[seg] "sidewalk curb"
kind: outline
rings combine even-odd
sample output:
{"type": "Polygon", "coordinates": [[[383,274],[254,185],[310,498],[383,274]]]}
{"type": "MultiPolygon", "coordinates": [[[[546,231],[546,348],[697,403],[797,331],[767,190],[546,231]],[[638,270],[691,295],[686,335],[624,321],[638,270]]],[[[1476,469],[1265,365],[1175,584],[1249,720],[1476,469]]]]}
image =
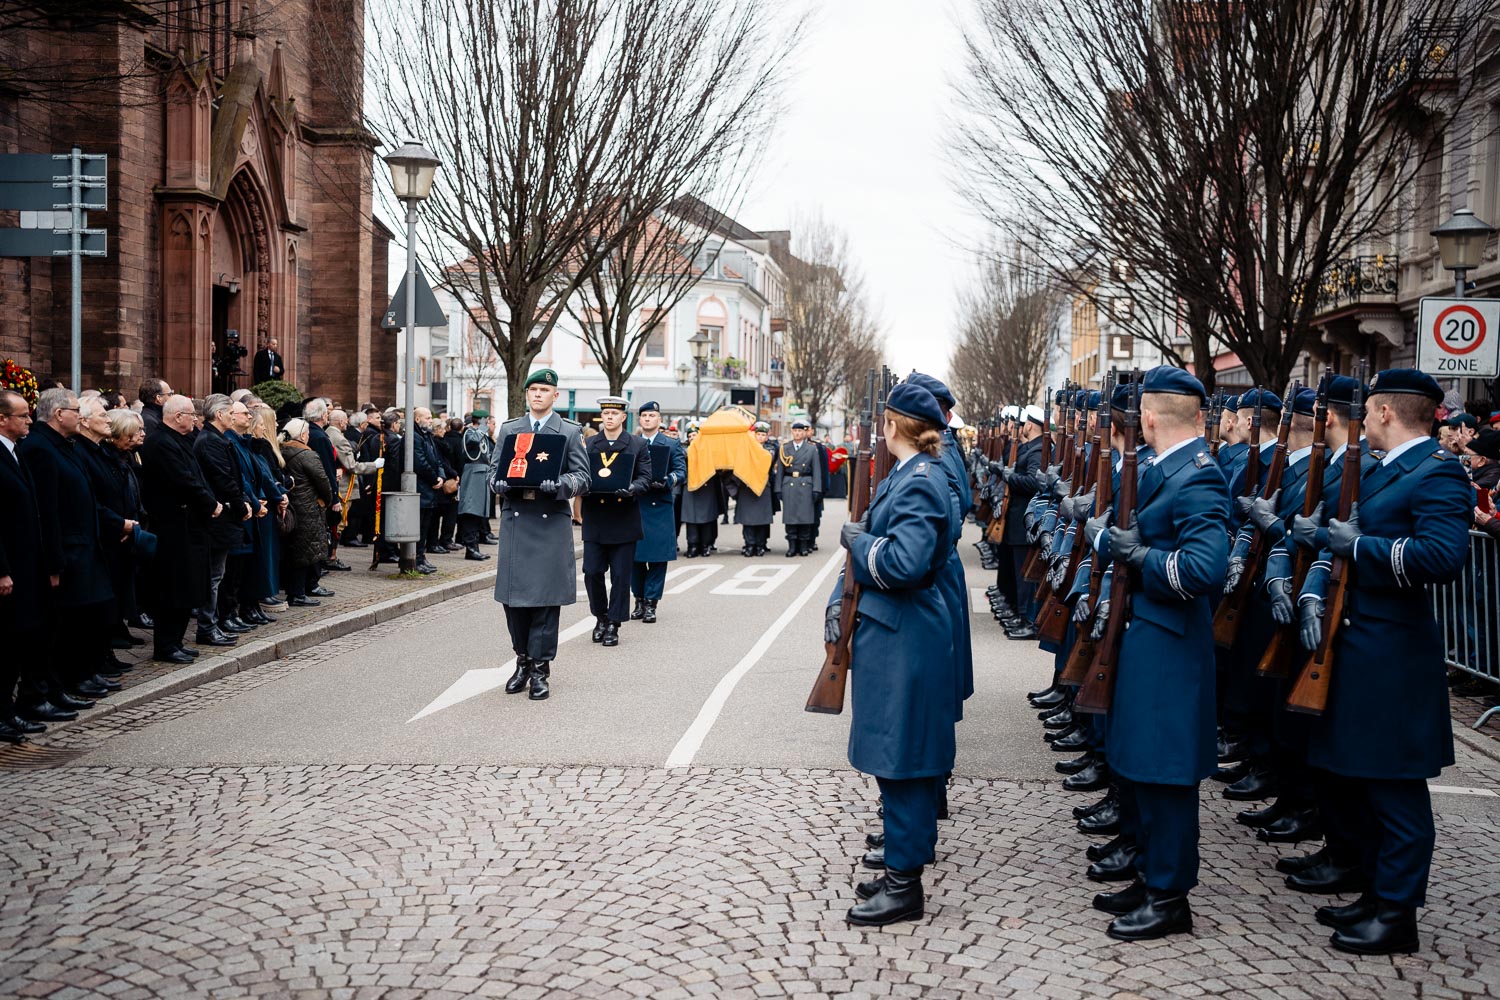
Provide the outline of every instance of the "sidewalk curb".
{"type": "Polygon", "coordinates": [[[1454,734],[1456,739],[1472,750],[1494,762],[1500,763],[1500,742],[1480,731],[1471,730],[1466,724],[1455,720],[1454,734]]]}
{"type": "Polygon", "coordinates": [[[246,643],[225,654],[216,655],[136,686],[127,687],[113,697],[69,722],[49,724],[49,732],[60,732],[72,726],[101,719],[124,709],[129,709],[281,659],[329,640],[427,608],[452,598],[466,596],[486,589],[492,585],[495,569],[491,568],[291,629],[278,636],[246,643]]]}

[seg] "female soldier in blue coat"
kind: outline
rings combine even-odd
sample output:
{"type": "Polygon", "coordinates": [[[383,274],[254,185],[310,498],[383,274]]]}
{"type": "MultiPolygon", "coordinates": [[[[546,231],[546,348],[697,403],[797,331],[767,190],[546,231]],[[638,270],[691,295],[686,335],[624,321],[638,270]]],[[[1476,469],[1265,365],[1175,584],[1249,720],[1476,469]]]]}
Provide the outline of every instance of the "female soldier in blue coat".
{"type": "MultiPolygon", "coordinates": [[[[848,754],[854,768],[877,777],[884,804],[886,875],[858,887],[863,901],[848,912],[848,922],[872,927],[923,916],[922,869],[934,859],[941,788],[955,761],[955,708],[959,700],[951,639],[950,611],[935,583],[952,549],[949,540],[950,490],[939,456],[944,418],[930,391],[906,382],[892,389],[886,404],[884,435],[898,464],[880,485],[863,523],[847,523],[840,536],[861,589],[851,651],[852,718],[848,754]]],[[[838,641],[841,580],[826,611],[825,640],[838,641]]]]}

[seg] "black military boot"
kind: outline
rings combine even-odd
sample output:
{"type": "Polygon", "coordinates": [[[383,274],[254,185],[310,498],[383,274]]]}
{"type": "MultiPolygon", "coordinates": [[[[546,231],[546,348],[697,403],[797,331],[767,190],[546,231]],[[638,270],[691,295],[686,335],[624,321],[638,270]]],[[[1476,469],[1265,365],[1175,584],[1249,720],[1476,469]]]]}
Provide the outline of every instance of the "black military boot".
{"type": "Polygon", "coordinates": [[[922,867],[907,871],[887,870],[883,886],[869,898],[849,910],[846,918],[850,924],[861,926],[882,926],[900,921],[917,919],[924,915],[924,899],[921,881],[922,867]]]}
{"type": "Polygon", "coordinates": [[[1075,774],[1083,770],[1098,758],[1096,752],[1091,750],[1076,758],[1055,762],[1054,769],[1059,773],[1065,775],[1075,774]]]}
{"type": "Polygon", "coordinates": [[[465,553],[465,560],[470,561],[484,561],[490,559],[489,555],[480,551],[477,544],[471,543],[464,547],[465,553]]]}
{"type": "Polygon", "coordinates": [[[543,700],[549,697],[550,693],[549,681],[550,671],[550,661],[541,661],[533,664],[531,668],[529,700],[543,700]]]}
{"type": "Polygon", "coordinates": [[[645,601],[641,598],[637,598],[634,604],[630,617],[633,620],[640,620],[644,617],[645,609],[645,601]]]}
{"type": "Polygon", "coordinates": [[[1258,809],[1242,810],[1236,816],[1236,821],[1241,824],[1256,829],[1268,826],[1286,816],[1291,810],[1291,804],[1285,796],[1280,796],[1268,806],[1258,809]]]}
{"type": "Polygon", "coordinates": [[[1106,930],[1108,936],[1117,940],[1134,941],[1157,939],[1172,934],[1192,931],[1192,916],[1187,894],[1180,891],[1161,891],[1148,888],[1144,889],[1145,901],[1136,909],[1113,920],[1106,930]]]}
{"type": "Polygon", "coordinates": [[[1072,814],[1075,819],[1081,819],[1095,814],[1117,802],[1118,797],[1115,789],[1111,788],[1105,796],[1091,804],[1073,807],[1072,814]]]}
{"type": "Polygon", "coordinates": [[[601,618],[596,619],[596,624],[592,632],[592,641],[598,643],[602,641],[608,624],[607,619],[601,618]]]}
{"type": "Polygon", "coordinates": [[[1048,697],[1058,690],[1055,684],[1036,691],[1028,692],[1027,695],[1028,700],[1034,703],[1041,698],[1048,697]]]}
{"type": "Polygon", "coordinates": [[[1100,836],[1112,836],[1121,832],[1121,819],[1118,800],[1108,799],[1103,807],[1093,814],[1078,820],[1076,825],[1079,831],[1089,835],[1100,836]]]}
{"type": "Polygon", "coordinates": [[[1374,913],[1364,919],[1336,929],[1329,942],[1336,950],[1361,955],[1384,955],[1416,952],[1420,946],[1415,908],[1376,899],[1374,913]]]}
{"type": "Polygon", "coordinates": [[[1250,771],[1250,764],[1248,760],[1242,760],[1227,767],[1222,766],[1216,769],[1210,776],[1212,780],[1227,784],[1233,784],[1246,776],[1250,771]]]}
{"type": "Polygon", "coordinates": [[[1256,831],[1257,838],[1264,842],[1273,843],[1291,843],[1322,838],[1321,816],[1317,809],[1309,806],[1291,810],[1284,816],[1256,831]]]}
{"type": "Polygon", "coordinates": [[[885,841],[885,834],[882,832],[878,833],[868,833],[865,837],[865,844],[870,850],[882,849],[885,841]]]}
{"type": "Polygon", "coordinates": [[[1146,888],[1143,882],[1136,880],[1131,885],[1120,891],[1095,895],[1092,902],[1094,908],[1113,915],[1120,916],[1130,913],[1141,907],[1146,901],[1146,888]]]}
{"type": "Polygon", "coordinates": [[[642,621],[647,624],[653,624],[657,622],[657,600],[646,600],[642,621]]]}
{"type": "Polygon", "coordinates": [[[1086,850],[1086,856],[1091,861],[1098,861],[1110,855],[1123,846],[1135,847],[1134,840],[1123,833],[1102,844],[1090,844],[1086,850]]]}
{"type": "Polygon", "coordinates": [[[1074,717],[1071,706],[1065,706],[1043,721],[1044,729],[1050,731],[1061,731],[1072,727],[1074,723],[1074,717]]]}
{"type": "Polygon", "coordinates": [[[601,642],[604,647],[614,647],[619,645],[619,628],[618,624],[611,621],[606,623],[601,642]]]}
{"type": "Polygon", "coordinates": [[[861,862],[864,867],[874,870],[884,870],[886,867],[882,840],[882,845],[880,848],[867,852],[862,858],[861,862]]]}
{"type": "Polygon", "coordinates": [[[881,891],[886,885],[886,876],[878,876],[877,878],[857,883],[855,889],[856,896],[862,900],[868,900],[881,891]]]}
{"type": "Polygon", "coordinates": [[[1128,881],[1136,877],[1136,849],[1134,844],[1123,844],[1112,853],[1089,865],[1085,874],[1089,880],[1099,882],[1113,882],[1128,881]]]}
{"type": "Polygon", "coordinates": [[[1275,774],[1269,769],[1259,766],[1252,766],[1250,770],[1244,777],[1225,788],[1221,794],[1227,799],[1238,801],[1265,800],[1278,794],[1278,785],[1275,774]]]}
{"type": "Polygon", "coordinates": [[[1285,885],[1293,890],[1312,894],[1327,895],[1357,891],[1364,892],[1368,887],[1367,879],[1358,865],[1343,866],[1326,857],[1322,862],[1286,876],[1285,885]]]}
{"type": "Polygon", "coordinates": [[[1064,779],[1062,785],[1065,790],[1072,791],[1091,791],[1100,789],[1108,786],[1110,777],[1107,763],[1096,761],[1077,773],[1064,779]]]}
{"type": "Polygon", "coordinates": [[[1090,738],[1088,733],[1080,726],[1070,732],[1066,731],[1053,740],[1049,740],[1050,749],[1055,752],[1071,753],[1086,749],[1090,738]]]}
{"type": "Polygon", "coordinates": [[[530,658],[523,654],[516,654],[516,669],[505,685],[504,689],[507,694],[519,693],[526,688],[530,680],[531,664],[530,658]]]}
{"type": "Polygon", "coordinates": [[[1342,905],[1326,905],[1318,908],[1314,913],[1318,923],[1337,929],[1341,929],[1366,920],[1375,915],[1377,908],[1377,900],[1373,893],[1364,893],[1353,903],[1342,905]]]}
{"type": "Polygon", "coordinates": [[[1328,858],[1326,845],[1311,854],[1296,856],[1281,857],[1275,864],[1275,869],[1279,872],[1286,874],[1295,874],[1322,863],[1328,858]]]}

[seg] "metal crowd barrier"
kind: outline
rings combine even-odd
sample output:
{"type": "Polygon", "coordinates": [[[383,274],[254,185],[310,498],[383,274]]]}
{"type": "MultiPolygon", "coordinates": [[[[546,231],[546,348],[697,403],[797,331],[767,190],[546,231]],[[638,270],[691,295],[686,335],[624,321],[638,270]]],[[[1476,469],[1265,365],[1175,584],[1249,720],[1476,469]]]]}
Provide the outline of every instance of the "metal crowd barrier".
{"type": "MultiPolygon", "coordinates": [[[[1449,585],[1430,587],[1435,613],[1443,639],[1447,665],[1475,676],[1500,683],[1500,542],[1485,533],[1471,531],[1468,563],[1459,578],[1449,585]]],[[[1473,728],[1477,729],[1500,711],[1499,705],[1484,712],[1473,728]]]]}

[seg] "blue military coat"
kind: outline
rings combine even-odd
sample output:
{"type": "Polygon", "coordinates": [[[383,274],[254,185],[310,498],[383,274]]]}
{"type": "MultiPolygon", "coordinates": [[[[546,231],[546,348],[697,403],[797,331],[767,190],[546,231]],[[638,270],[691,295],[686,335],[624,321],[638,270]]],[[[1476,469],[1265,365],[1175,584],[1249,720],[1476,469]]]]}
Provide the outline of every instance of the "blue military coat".
{"type": "Polygon", "coordinates": [[[962,719],[962,702],[974,694],[974,675],[967,580],[956,546],[961,536],[964,520],[972,507],[972,494],[957,442],[949,430],[945,435],[939,462],[946,473],[950,492],[949,529],[946,539],[948,556],[939,575],[937,583],[949,612],[955,666],[957,671],[958,699],[955,706],[955,718],[962,719]]]}
{"type": "MultiPolygon", "coordinates": [[[[1337,774],[1378,779],[1417,779],[1434,777],[1454,761],[1452,734],[1443,644],[1425,587],[1454,581],[1467,563],[1474,492],[1458,460],[1431,439],[1427,439],[1368,470],[1360,481],[1359,520],[1365,534],[1356,545],[1343,623],[1334,645],[1335,667],[1326,711],[1309,738],[1309,763],[1337,774]]],[[[1321,596],[1328,576],[1310,574],[1306,592],[1321,596]]]]}
{"type": "MultiPolygon", "coordinates": [[[[1230,497],[1237,497],[1245,494],[1249,459],[1249,446],[1246,442],[1243,451],[1233,461],[1226,473],[1230,497]]],[[[1256,485],[1257,489],[1264,484],[1267,475],[1272,454],[1276,445],[1274,434],[1269,440],[1263,440],[1260,446],[1259,480],[1256,485]]]]}
{"type": "Polygon", "coordinates": [[[652,469],[653,481],[666,483],[666,489],[650,489],[639,498],[643,537],[636,543],[634,561],[644,563],[668,562],[676,559],[677,553],[673,490],[687,479],[686,452],[678,441],[658,431],[654,437],[639,436],[646,444],[669,447],[672,452],[669,469],[652,469]]]}
{"type": "MultiPolygon", "coordinates": [[[[950,492],[940,461],[919,453],[885,477],[867,513],[868,530],[853,541],[850,561],[861,588],[851,654],[851,725],[848,754],[852,767],[877,777],[900,779],[942,776],[951,772],[955,758],[954,711],[960,700],[952,654],[950,612],[939,588],[934,585],[948,558],[950,492]]],[[[831,599],[838,600],[841,580],[831,599]]]]}
{"type": "Polygon", "coordinates": [[[1132,591],[1132,618],[1124,630],[1106,748],[1111,768],[1131,781],[1192,786],[1216,769],[1215,665],[1212,617],[1223,583],[1228,553],[1229,497],[1223,475],[1200,437],[1153,461],[1140,478],[1136,515],[1144,543],[1151,549],[1132,591]]]}
{"type": "Polygon", "coordinates": [[[1248,452],[1248,443],[1244,442],[1222,443],[1216,457],[1221,469],[1224,473],[1227,481],[1236,463],[1243,461],[1248,452]]]}

